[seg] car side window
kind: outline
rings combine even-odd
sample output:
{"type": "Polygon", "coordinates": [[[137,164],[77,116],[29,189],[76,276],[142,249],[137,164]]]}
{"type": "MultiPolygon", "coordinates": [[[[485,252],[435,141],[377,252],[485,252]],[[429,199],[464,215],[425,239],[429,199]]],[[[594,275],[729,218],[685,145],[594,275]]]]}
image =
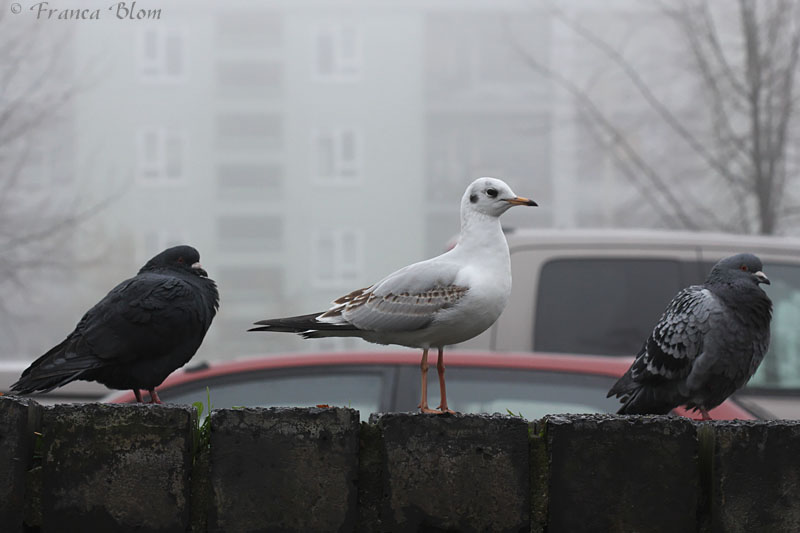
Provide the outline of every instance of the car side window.
{"type": "Polygon", "coordinates": [[[533,344],[536,351],[564,353],[607,355],[636,355],[669,302],[679,290],[687,285],[687,279],[696,269],[696,263],[683,262],[676,260],[658,260],[621,258],[593,259],[554,259],[543,266],[538,284],[533,344]]]}
{"type": "Polygon", "coordinates": [[[771,326],[771,337],[770,348],[761,365],[749,384],[749,388],[764,388],[775,389],[800,388],[800,267],[794,265],[765,263],[763,271],[770,279],[771,285],[761,285],[773,302],[773,316],[771,326]]]}

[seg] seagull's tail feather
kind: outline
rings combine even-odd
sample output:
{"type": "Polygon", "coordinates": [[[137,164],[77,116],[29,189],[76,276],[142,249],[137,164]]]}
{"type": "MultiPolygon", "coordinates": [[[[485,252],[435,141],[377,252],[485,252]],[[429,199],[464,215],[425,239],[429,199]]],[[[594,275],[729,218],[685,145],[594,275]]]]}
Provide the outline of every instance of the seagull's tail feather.
{"type": "Polygon", "coordinates": [[[359,330],[354,326],[347,323],[335,323],[321,322],[316,319],[325,312],[312,313],[312,314],[281,318],[262,320],[254,323],[257,327],[249,329],[248,331],[260,331],[283,332],[297,333],[306,338],[313,338],[331,336],[354,336],[359,330]]]}
{"type": "Polygon", "coordinates": [[[18,381],[11,386],[11,391],[18,394],[30,394],[36,392],[45,393],[83,377],[86,372],[98,366],[92,362],[93,357],[81,357],[73,351],[75,347],[75,339],[69,337],[61,343],[52,348],[46,353],[33,362],[22,374],[18,381]]]}

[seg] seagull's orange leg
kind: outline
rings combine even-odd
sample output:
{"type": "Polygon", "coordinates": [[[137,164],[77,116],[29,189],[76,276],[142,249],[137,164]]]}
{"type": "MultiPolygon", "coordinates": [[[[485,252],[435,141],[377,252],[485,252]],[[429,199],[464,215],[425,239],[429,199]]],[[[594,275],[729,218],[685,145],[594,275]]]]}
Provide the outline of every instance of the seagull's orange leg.
{"type": "Polygon", "coordinates": [[[150,403],[161,404],[162,404],[162,402],[158,396],[155,390],[156,389],[149,389],[148,391],[150,395],[151,399],[150,403]]]}
{"type": "Polygon", "coordinates": [[[438,350],[437,369],[439,381],[441,402],[438,408],[442,413],[448,413],[455,414],[455,412],[449,409],[447,403],[445,381],[445,367],[443,359],[443,348],[439,346],[438,350]]]}
{"type": "Polygon", "coordinates": [[[141,393],[139,389],[133,389],[137,402],[138,403],[142,403],[142,398],[141,393]]]}
{"type": "Polygon", "coordinates": [[[422,390],[421,397],[421,401],[418,406],[423,413],[438,414],[441,412],[428,407],[427,392],[427,383],[428,361],[427,362],[428,354],[428,349],[423,349],[423,353],[420,366],[421,372],[421,386],[422,390]]]}

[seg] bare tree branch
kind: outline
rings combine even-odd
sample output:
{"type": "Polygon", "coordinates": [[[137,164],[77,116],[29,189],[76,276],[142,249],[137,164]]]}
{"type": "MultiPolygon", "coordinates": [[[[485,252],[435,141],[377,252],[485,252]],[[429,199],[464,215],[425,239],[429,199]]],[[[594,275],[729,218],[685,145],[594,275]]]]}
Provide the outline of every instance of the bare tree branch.
{"type": "Polygon", "coordinates": [[[654,113],[680,144],[670,151],[671,138],[662,138],[662,149],[653,151],[630,141],[636,134],[612,113],[604,111],[593,97],[593,84],[583,88],[573,79],[527,54],[515,40],[512,44],[525,55],[528,66],[545,75],[574,98],[580,108],[598,128],[598,137],[621,163],[620,170],[633,182],[644,199],[663,217],[674,216],[681,226],[776,233],[782,219],[795,216],[794,207],[784,210],[783,205],[797,205],[788,183],[796,181],[800,164],[800,151],[794,147],[800,140],[795,118],[798,108],[797,71],[800,66],[800,4],[792,0],[737,0],[736,4],[715,3],[699,0],[660,0],[663,19],[670,22],[684,40],[675,41],[676,55],[685,47],[693,67],[684,82],[699,94],[690,113],[661,99],[643,73],[621,51],[582,22],[564,12],[550,1],[550,14],[623,74],[623,79],[646,104],[640,112],[654,113]],[[688,165],[703,178],[703,189],[720,191],[709,198],[686,193],[684,169],[688,165]],[[680,154],[679,161],[653,161],[665,152],[680,154]],[[734,204],[737,209],[713,209],[734,204]],[[689,164],[688,157],[700,164],[689,164]]]}
{"type": "Polygon", "coordinates": [[[619,52],[586,28],[569,17],[558,8],[553,7],[553,11],[560,21],[601,51],[621,69],[650,106],[655,110],[664,122],[668,125],[699,155],[705,160],[707,164],[724,176],[726,168],[708,151],[703,143],[698,140],[652,91],[636,70],[619,52]]]}

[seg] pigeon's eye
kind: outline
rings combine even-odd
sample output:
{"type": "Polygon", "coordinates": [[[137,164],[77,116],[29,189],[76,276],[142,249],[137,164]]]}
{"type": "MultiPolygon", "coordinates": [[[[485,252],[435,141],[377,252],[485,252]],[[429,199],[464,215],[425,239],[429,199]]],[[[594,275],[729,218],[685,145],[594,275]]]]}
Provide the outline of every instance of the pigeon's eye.
{"type": "Polygon", "coordinates": [[[745,272],[748,271],[748,267],[745,265],[741,265],[740,268],[740,270],[745,271],[745,272]]]}
{"type": "Polygon", "coordinates": [[[496,189],[492,188],[488,188],[490,189],[487,189],[486,193],[489,197],[494,198],[496,197],[498,193],[496,189]]]}
{"type": "Polygon", "coordinates": [[[179,263],[184,263],[184,258],[182,256],[177,259],[178,264],[179,263]]]}

